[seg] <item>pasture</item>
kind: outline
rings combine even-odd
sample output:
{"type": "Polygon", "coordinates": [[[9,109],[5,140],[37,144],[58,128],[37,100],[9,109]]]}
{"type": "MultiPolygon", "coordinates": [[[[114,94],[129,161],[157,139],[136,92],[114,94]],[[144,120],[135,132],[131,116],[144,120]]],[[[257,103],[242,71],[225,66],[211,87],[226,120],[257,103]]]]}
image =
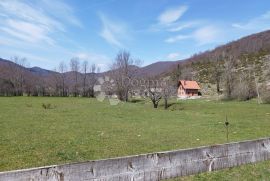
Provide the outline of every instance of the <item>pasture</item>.
{"type": "MultiPolygon", "coordinates": [[[[153,109],[150,101],[138,100],[127,103],[121,103],[116,106],[111,106],[107,101],[99,103],[96,99],[82,98],[27,97],[0,97],[0,171],[80,161],[122,156],[177,149],[224,143],[227,142],[226,131],[224,125],[226,114],[230,123],[229,128],[229,141],[236,141],[260,138],[269,136],[270,124],[270,105],[258,105],[256,101],[240,102],[233,101],[193,100],[175,102],[165,111],[161,102],[159,109],[153,109]],[[43,104],[51,104],[50,109],[44,109],[43,104]]],[[[254,167],[249,165],[231,169],[230,174],[237,174],[241,168],[252,168],[260,170],[267,165],[269,171],[269,162],[261,163],[263,166],[254,167]]],[[[222,173],[226,174],[226,170],[214,173],[223,178],[222,173]]],[[[204,174],[196,177],[187,177],[190,179],[200,177],[204,178],[204,174]]]]}

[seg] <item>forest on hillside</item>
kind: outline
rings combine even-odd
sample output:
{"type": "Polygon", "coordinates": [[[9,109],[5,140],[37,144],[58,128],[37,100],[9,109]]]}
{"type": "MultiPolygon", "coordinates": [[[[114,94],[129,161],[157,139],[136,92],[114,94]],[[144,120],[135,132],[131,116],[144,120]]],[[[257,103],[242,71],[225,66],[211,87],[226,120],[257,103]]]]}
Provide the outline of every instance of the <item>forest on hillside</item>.
{"type": "Polygon", "coordinates": [[[134,95],[134,90],[139,91],[141,95],[150,95],[154,99],[153,103],[158,101],[163,97],[167,98],[175,94],[177,84],[180,79],[195,80],[202,84],[207,83],[215,86],[216,94],[223,95],[223,99],[228,99],[249,100],[256,97],[263,102],[270,102],[269,84],[270,76],[270,31],[266,31],[258,34],[251,35],[230,43],[218,47],[213,50],[197,54],[186,60],[167,63],[168,62],[158,62],[148,66],[140,68],[139,66],[140,62],[131,57],[130,53],[126,51],[119,51],[108,72],[101,73],[95,64],[90,65],[87,61],[82,61],[77,58],[72,58],[68,64],[62,61],[55,70],[51,71],[38,68],[27,68],[27,59],[14,56],[10,61],[0,59],[0,96],[20,96],[24,95],[33,96],[72,96],[95,97],[94,87],[100,77],[108,75],[115,80],[116,85],[112,88],[106,90],[109,95],[116,94],[119,99],[127,101],[130,96],[134,95]],[[146,90],[138,90],[138,86],[131,85],[130,82],[134,81],[140,79],[148,80],[148,85],[143,87],[146,90]],[[150,85],[149,80],[166,80],[167,89],[161,85],[154,83],[150,85]],[[161,67],[167,67],[162,73],[161,67]],[[122,81],[126,79],[131,80],[128,82],[122,81]],[[153,72],[159,72],[155,75],[153,72]]]}

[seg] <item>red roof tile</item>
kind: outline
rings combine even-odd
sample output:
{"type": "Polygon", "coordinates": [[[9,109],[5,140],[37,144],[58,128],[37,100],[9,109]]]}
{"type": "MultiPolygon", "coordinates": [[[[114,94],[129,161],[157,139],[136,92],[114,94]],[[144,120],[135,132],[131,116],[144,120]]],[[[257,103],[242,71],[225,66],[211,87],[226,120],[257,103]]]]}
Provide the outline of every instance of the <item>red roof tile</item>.
{"type": "Polygon", "coordinates": [[[180,80],[180,82],[184,88],[185,89],[200,89],[200,88],[197,82],[195,81],[184,80],[180,80]]]}

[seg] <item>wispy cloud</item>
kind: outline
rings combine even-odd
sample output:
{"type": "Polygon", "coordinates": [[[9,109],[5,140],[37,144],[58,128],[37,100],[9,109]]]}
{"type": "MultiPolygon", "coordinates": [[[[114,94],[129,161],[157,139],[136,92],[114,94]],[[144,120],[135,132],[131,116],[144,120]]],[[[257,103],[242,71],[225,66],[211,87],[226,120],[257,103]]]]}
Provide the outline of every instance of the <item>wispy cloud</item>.
{"type": "Polygon", "coordinates": [[[123,25],[125,24],[119,22],[113,21],[106,17],[104,14],[100,13],[99,12],[99,16],[102,23],[102,29],[99,35],[109,43],[116,46],[121,48],[125,46],[123,44],[121,41],[121,40],[126,38],[129,36],[128,33],[126,25],[123,25]]]}
{"type": "Polygon", "coordinates": [[[0,28],[3,31],[15,37],[29,42],[34,43],[41,41],[44,41],[51,45],[55,45],[55,41],[47,35],[48,31],[48,30],[41,27],[35,24],[26,22],[24,21],[20,21],[11,19],[7,19],[9,20],[6,20],[6,25],[8,26],[0,28]]]}
{"type": "Polygon", "coordinates": [[[178,53],[171,53],[167,55],[167,59],[172,60],[177,59],[175,58],[179,58],[180,54],[178,53]]]}
{"type": "Polygon", "coordinates": [[[69,42],[68,38],[61,40],[57,37],[66,37],[66,35],[70,26],[81,28],[83,28],[83,25],[79,19],[75,16],[75,12],[73,8],[62,0],[57,1],[47,0],[32,1],[26,0],[0,0],[0,44],[3,45],[0,49],[1,56],[7,58],[15,55],[27,57],[30,62],[37,61],[39,65],[50,66],[54,66],[57,62],[65,57],[71,57],[71,51],[60,45],[64,42],[69,42]]]}
{"type": "Polygon", "coordinates": [[[181,5],[183,6],[177,6],[169,8],[168,8],[161,13],[158,17],[157,19],[157,23],[150,25],[149,31],[153,32],[166,31],[171,32],[175,32],[180,31],[187,28],[191,28],[195,26],[199,23],[199,21],[195,22],[196,21],[182,21],[181,18],[188,9],[188,6],[181,5]]]}
{"type": "Polygon", "coordinates": [[[52,18],[44,13],[45,12],[37,9],[41,9],[37,7],[24,1],[20,1],[12,0],[14,1],[2,0],[4,1],[0,1],[0,8],[1,12],[5,13],[9,18],[11,18],[31,23],[36,24],[47,30],[53,30],[55,29],[60,30],[64,30],[64,28],[63,24],[52,18]]]}
{"type": "Polygon", "coordinates": [[[176,32],[189,28],[193,28],[201,24],[201,22],[197,21],[189,21],[191,22],[187,22],[175,23],[171,25],[171,26],[167,28],[167,31],[172,32],[176,32]]]}
{"type": "Polygon", "coordinates": [[[186,6],[177,6],[179,7],[170,8],[161,13],[159,17],[158,18],[159,23],[165,25],[171,24],[172,23],[178,20],[188,9],[188,7],[186,6]]]}
{"type": "Polygon", "coordinates": [[[61,1],[49,0],[40,0],[41,5],[42,5],[47,8],[50,9],[50,12],[47,13],[50,13],[54,18],[59,19],[61,19],[70,24],[78,27],[82,28],[83,26],[82,22],[75,16],[75,10],[69,5],[60,0],[61,1]]]}
{"type": "Polygon", "coordinates": [[[213,26],[206,26],[198,29],[194,32],[192,37],[196,40],[198,45],[204,45],[206,44],[219,42],[221,40],[222,34],[221,30],[217,27],[213,26]]]}
{"type": "Polygon", "coordinates": [[[167,9],[163,12],[162,12],[158,18],[158,23],[154,25],[153,25],[151,30],[160,31],[166,32],[170,36],[164,40],[167,43],[174,43],[182,41],[188,39],[195,41],[198,46],[218,42],[220,42],[222,32],[218,26],[214,25],[208,21],[204,20],[188,20],[183,21],[181,17],[184,15],[189,8],[188,6],[175,6],[177,7],[167,9]],[[179,33],[181,32],[186,32],[184,33],[179,33]]]}
{"type": "Polygon", "coordinates": [[[178,42],[179,41],[190,38],[190,35],[176,35],[178,36],[174,36],[166,39],[165,42],[170,43],[178,42]]]}
{"type": "Polygon", "coordinates": [[[52,0],[46,0],[38,1],[39,4],[29,3],[28,1],[20,0],[22,1],[14,0],[0,0],[0,10],[4,16],[0,16],[0,20],[1,30],[11,36],[32,43],[46,43],[54,46],[55,42],[51,36],[55,33],[62,32],[66,32],[66,24],[70,24],[81,27],[82,26],[79,20],[75,16],[71,7],[61,1],[53,2],[55,3],[49,2],[52,0]],[[44,6],[40,6],[41,3],[44,6]]]}
{"type": "Polygon", "coordinates": [[[186,39],[190,39],[194,40],[197,44],[199,46],[203,45],[217,42],[221,41],[222,33],[222,32],[218,27],[208,25],[210,26],[204,26],[196,29],[196,30],[189,34],[185,35],[178,35],[170,37],[165,40],[166,43],[173,43],[181,41],[186,39]]]}
{"type": "Polygon", "coordinates": [[[183,54],[178,52],[173,52],[171,53],[170,53],[165,57],[167,61],[168,60],[173,61],[178,60],[182,60],[191,56],[187,54],[183,54]]]}
{"type": "Polygon", "coordinates": [[[267,12],[263,14],[258,17],[253,18],[248,21],[249,22],[243,23],[233,23],[232,26],[233,27],[237,29],[245,30],[250,31],[262,31],[266,30],[270,28],[270,11],[267,12]]]}

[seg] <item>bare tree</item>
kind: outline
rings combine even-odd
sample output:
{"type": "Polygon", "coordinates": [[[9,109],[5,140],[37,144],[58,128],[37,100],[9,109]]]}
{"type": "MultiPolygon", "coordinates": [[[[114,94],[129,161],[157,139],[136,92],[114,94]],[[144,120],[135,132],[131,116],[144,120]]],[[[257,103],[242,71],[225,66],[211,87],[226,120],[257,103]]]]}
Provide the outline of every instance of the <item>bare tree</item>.
{"type": "Polygon", "coordinates": [[[89,97],[93,97],[95,96],[94,93],[94,87],[97,82],[97,73],[99,73],[99,68],[95,65],[97,64],[92,64],[90,68],[89,80],[89,84],[88,93],[89,97]]]}
{"type": "Polygon", "coordinates": [[[83,97],[86,97],[87,95],[87,80],[88,66],[88,61],[84,61],[82,64],[83,79],[83,97]]]}
{"type": "Polygon", "coordinates": [[[159,103],[162,98],[162,89],[160,84],[158,80],[153,80],[149,79],[147,83],[148,85],[148,95],[151,100],[153,104],[153,107],[156,108],[157,108],[159,103]]]}
{"type": "Polygon", "coordinates": [[[78,58],[75,57],[71,59],[70,62],[70,67],[72,72],[72,76],[74,83],[73,92],[73,94],[76,98],[79,94],[78,87],[79,87],[78,82],[80,67],[80,63],[78,58]]]}
{"type": "Polygon", "coordinates": [[[177,68],[176,68],[172,71],[171,76],[170,76],[172,81],[177,82],[181,79],[182,71],[181,73],[182,66],[181,68],[180,64],[177,64],[177,68]]]}
{"type": "Polygon", "coordinates": [[[246,70],[247,70],[247,74],[245,76],[246,80],[247,78],[248,84],[248,85],[246,89],[247,90],[249,91],[249,97],[248,97],[249,99],[253,98],[255,93],[254,93],[256,89],[257,99],[258,104],[261,104],[262,102],[259,90],[258,76],[256,74],[256,66],[254,62],[254,64],[247,67],[246,70]]]}
{"type": "Polygon", "coordinates": [[[0,78],[0,96],[13,96],[14,94],[14,86],[12,82],[8,80],[0,78]]]}
{"type": "Polygon", "coordinates": [[[164,100],[164,109],[167,109],[169,107],[168,102],[170,98],[174,95],[176,95],[177,88],[176,87],[173,83],[174,82],[170,82],[168,79],[167,81],[165,80],[161,82],[162,96],[164,100]]]}
{"type": "Polygon", "coordinates": [[[48,88],[50,96],[63,96],[61,95],[62,93],[62,89],[61,84],[62,86],[61,77],[61,76],[59,72],[58,73],[58,68],[55,68],[51,71],[53,71],[53,73],[49,75],[47,80],[48,88]]]}
{"type": "Polygon", "coordinates": [[[257,100],[258,104],[261,104],[262,102],[262,101],[259,90],[259,86],[255,71],[254,70],[254,75],[253,73],[255,85],[256,86],[257,100]]]}
{"type": "Polygon", "coordinates": [[[230,56],[225,59],[224,67],[224,71],[223,75],[224,79],[225,93],[225,95],[227,99],[231,99],[232,97],[234,79],[235,78],[233,74],[235,73],[234,69],[235,67],[233,57],[230,56]]]}
{"type": "Polygon", "coordinates": [[[263,65],[258,64],[256,68],[256,66],[255,61],[251,61],[254,63],[247,68],[247,69],[252,71],[252,75],[255,87],[257,100],[258,104],[265,103],[270,103],[270,62],[270,57],[269,55],[263,57],[263,65]],[[260,78],[260,73],[262,73],[261,76],[260,78]],[[258,70],[259,67],[259,72],[258,70]],[[260,79],[260,83],[259,81],[260,79]]]}
{"type": "Polygon", "coordinates": [[[255,88],[255,83],[253,79],[253,76],[250,71],[247,71],[243,72],[238,72],[236,77],[235,75],[235,82],[233,86],[234,87],[232,91],[232,98],[244,101],[246,100],[250,100],[252,98],[256,95],[255,88]]]}
{"type": "Polygon", "coordinates": [[[15,63],[18,64],[16,65],[12,64],[10,64],[11,74],[11,80],[15,86],[15,91],[17,96],[22,96],[24,91],[25,76],[26,74],[24,67],[25,68],[27,62],[26,58],[21,58],[17,56],[15,56],[10,59],[15,63]]]}
{"type": "Polygon", "coordinates": [[[66,84],[66,74],[65,74],[67,70],[67,67],[65,63],[64,62],[60,62],[59,66],[59,70],[61,82],[61,87],[62,91],[61,92],[61,96],[67,96],[66,86],[65,82],[66,84]]]}
{"type": "Polygon", "coordinates": [[[139,63],[139,61],[134,61],[131,57],[129,52],[125,51],[120,51],[117,55],[112,65],[111,70],[111,75],[113,78],[116,84],[116,92],[118,96],[119,99],[123,101],[128,101],[129,93],[132,87],[131,83],[133,78],[134,78],[134,73],[135,75],[137,69],[136,65],[140,64],[139,63]]]}
{"type": "Polygon", "coordinates": [[[223,55],[219,56],[218,56],[214,58],[217,61],[213,64],[215,65],[212,67],[213,76],[212,77],[213,80],[216,84],[216,90],[218,94],[221,93],[220,88],[221,80],[223,72],[223,59],[224,59],[223,55]]]}
{"type": "Polygon", "coordinates": [[[187,67],[184,69],[182,69],[180,76],[181,79],[188,80],[193,80],[194,79],[194,75],[192,67],[187,67]]]}

